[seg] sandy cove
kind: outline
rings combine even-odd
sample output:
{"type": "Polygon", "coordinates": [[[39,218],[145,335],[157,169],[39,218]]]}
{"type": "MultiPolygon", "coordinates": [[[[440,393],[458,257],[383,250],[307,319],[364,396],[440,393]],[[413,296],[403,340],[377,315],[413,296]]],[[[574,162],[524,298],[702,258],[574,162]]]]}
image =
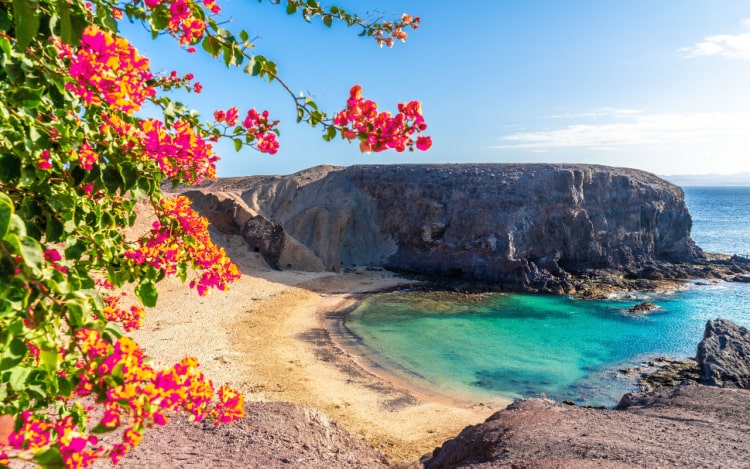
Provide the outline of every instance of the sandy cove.
{"type": "Polygon", "coordinates": [[[270,270],[259,255],[247,250],[241,237],[223,236],[222,243],[244,274],[227,292],[214,292],[203,299],[178,281],[168,280],[161,283],[158,307],[149,311],[142,328],[133,336],[157,363],[172,363],[188,355],[197,356],[204,372],[216,383],[226,383],[241,391],[249,401],[285,401],[321,410],[360,438],[386,454],[394,461],[413,461],[470,425],[481,422],[510,401],[499,401],[491,407],[450,401],[416,388],[361,361],[352,350],[345,350],[337,339],[331,317],[356,303],[356,295],[410,283],[389,272],[373,272],[361,270],[355,273],[339,274],[270,270]]]}

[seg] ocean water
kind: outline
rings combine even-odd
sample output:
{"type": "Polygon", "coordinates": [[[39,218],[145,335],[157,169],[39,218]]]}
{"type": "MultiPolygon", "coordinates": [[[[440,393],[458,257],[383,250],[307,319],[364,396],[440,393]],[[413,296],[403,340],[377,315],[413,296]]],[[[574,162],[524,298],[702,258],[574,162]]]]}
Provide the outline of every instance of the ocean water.
{"type": "MultiPolygon", "coordinates": [[[[362,353],[371,361],[419,386],[455,399],[489,402],[498,398],[547,397],[590,405],[614,406],[624,392],[635,390],[635,381],[619,371],[662,356],[681,358],[694,356],[707,320],[723,317],[750,328],[750,285],[737,283],[689,282],[684,291],[660,295],[640,293],[605,301],[577,300],[565,297],[517,294],[488,294],[469,302],[427,293],[405,292],[376,295],[365,300],[347,319],[347,328],[360,339],[362,353]],[[644,317],[630,314],[627,308],[646,300],[654,302],[660,309],[644,317]]],[[[750,188],[686,188],[686,199],[694,221],[693,237],[706,251],[743,254],[750,252],[750,188]]]]}
{"type": "Polygon", "coordinates": [[[693,220],[692,239],[702,248],[706,251],[733,254],[750,254],[750,187],[688,187],[684,189],[686,202],[693,220]]]}

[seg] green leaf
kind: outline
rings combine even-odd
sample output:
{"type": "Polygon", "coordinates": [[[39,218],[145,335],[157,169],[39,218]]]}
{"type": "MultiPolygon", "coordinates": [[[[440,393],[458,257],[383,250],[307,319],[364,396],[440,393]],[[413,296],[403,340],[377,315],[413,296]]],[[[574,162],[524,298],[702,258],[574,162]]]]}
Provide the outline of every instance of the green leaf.
{"type": "Polygon", "coordinates": [[[21,161],[13,154],[8,153],[0,157],[0,182],[11,184],[21,176],[21,161]]]}
{"type": "Polygon", "coordinates": [[[4,11],[3,14],[0,14],[0,31],[8,33],[11,29],[11,18],[7,11],[4,11]]]}
{"type": "Polygon", "coordinates": [[[108,191],[113,194],[120,188],[125,187],[125,182],[122,175],[117,167],[107,166],[103,172],[102,176],[103,182],[108,191]]]}
{"type": "Polygon", "coordinates": [[[325,15],[327,16],[323,16],[323,22],[327,27],[331,27],[332,23],[332,17],[329,15],[325,15]]]}
{"type": "Polygon", "coordinates": [[[265,64],[267,60],[264,56],[259,55],[252,58],[248,64],[247,68],[250,68],[251,70],[250,74],[253,76],[257,76],[263,74],[265,64]]]}
{"type": "Polygon", "coordinates": [[[19,364],[23,359],[28,351],[26,344],[21,339],[14,337],[0,355],[0,369],[7,370],[19,364]]]}
{"type": "Polygon", "coordinates": [[[336,128],[333,126],[329,126],[326,130],[325,134],[323,135],[323,139],[326,141],[331,141],[336,136],[337,132],[336,128]]]}
{"type": "Polygon", "coordinates": [[[113,343],[125,335],[125,331],[119,323],[113,322],[108,322],[105,327],[102,336],[109,342],[113,343]]]}
{"type": "Polygon", "coordinates": [[[60,18],[60,37],[63,42],[67,44],[72,44],[72,27],[70,15],[70,9],[69,4],[65,1],[59,1],[56,3],[57,7],[57,13],[60,18]]]}
{"type": "Polygon", "coordinates": [[[100,423],[99,422],[92,430],[91,428],[91,433],[94,434],[102,434],[109,433],[115,430],[117,428],[111,428],[107,427],[100,423]]]}
{"type": "Polygon", "coordinates": [[[43,467],[65,467],[65,465],[58,446],[54,445],[46,450],[38,453],[34,456],[33,460],[39,464],[43,467]]]}
{"type": "Polygon", "coordinates": [[[239,152],[241,149],[243,145],[242,139],[236,138],[234,139],[233,139],[235,150],[235,151],[239,152]]]}
{"type": "Polygon", "coordinates": [[[17,50],[24,52],[38,32],[40,23],[38,11],[38,0],[13,0],[14,16],[14,21],[17,41],[16,44],[17,50]]]}
{"type": "Polygon", "coordinates": [[[65,306],[68,313],[68,320],[73,328],[81,328],[84,324],[84,315],[85,311],[81,304],[77,301],[68,301],[65,306]]]}
{"type": "Polygon", "coordinates": [[[0,49],[6,56],[10,56],[12,47],[10,42],[7,38],[3,37],[0,37],[0,49]]]}
{"type": "Polygon", "coordinates": [[[96,8],[96,15],[103,25],[108,29],[112,31],[117,31],[117,23],[114,17],[113,12],[111,8],[96,8]]]}
{"type": "Polygon", "coordinates": [[[65,250],[65,257],[69,259],[78,260],[81,256],[86,250],[86,245],[75,238],[69,238],[65,250]]]}
{"type": "Polygon", "coordinates": [[[27,236],[20,239],[20,252],[25,264],[32,269],[41,269],[44,258],[43,257],[43,252],[41,244],[35,239],[27,236]]]}
{"type": "Polygon", "coordinates": [[[130,162],[125,161],[120,165],[120,169],[121,175],[125,183],[125,189],[130,189],[134,187],[137,183],[138,175],[137,171],[134,165],[130,162]]]}
{"type": "Polygon", "coordinates": [[[152,27],[156,31],[160,31],[166,28],[169,22],[170,16],[169,10],[162,4],[152,10],[152,14],[149,21],[152,27]]]}
{"type": "Polygon", "coordinates": [[[151,307],[155,307],[158,297],[158,292],[156,286],[154,282],[149,280],[143,280],[135,289],[135,293],[139,300],[146,306],[151,307]]]}
{"type": "Polygon", "coordinates": [[[47,371],[52,373],[56,371],[57,367],[58,357],[58,352],[54,349],[49,349],[45,350],[40,350],[40,360],[44,365],[47,371]]]}
{"type": "Polygon", "coordinates": [[[223,60],[226,66],[228,67],[233,64],[234,64],[234,56],[233,49],[230,47],[222,47],[223,55],[223,60]]]}
{"type": "Polygon", "coordinates": [[[293,14],[297,11],[297,6],[295,2],[293,1],[288,1],[287,4],[286,12],[290,15],[293,14]]]}
{"type": "Polygon", "coordinates": [[[20,250],[19,243],[21,242],[17,239],[20,237],[26,236],[26,225],[24,221],[17,214],[13,213],[8,227],[8,232],[6,235],[11,233],[16,235],[16,239],[13,243],[17,250],[21,251],[20,250]]]}
{"type": "Polygon", "coordinates": [[[0,193],[0,240],[4,238],[8,230],[10,224],[11,216],[13,213],[14,209],[12,200],[4,193],[0,193]]]}
{"type": "Polygon", "coordinates": [[[212,56],[216,58],[219,54],[221,49],[221,45],[219,41],[215,37],[211,36],[206,36],[202,42],[202,48],[212,56]]]}
{"type": "Polygon", "coordinates": [[[35,88],[24,87],[20,87],[14,95],[14,99],[18,100],[23,102],[24,107],[32,109],[38,107],[41,102],[44,89],[43,87],[35,88]]]}
{"type": "Polygon", "coordinates": [[[46,223],[45,230],[46,242],[55,242],[59,241],[62,236],[63,232],[63,225],[56,217],[49,213],[45,214],[46,223]]]}
{"type": "Polygon", "coordinates": [[[73,386],[68,379],[63,377],[57,376],[57,382],[60,396],[70,396],[73,390],[73,386]]]}
{"type": "Polygon", "coordinates": [[[84,30],[89,24],[87,20],[82,11],[78,10],[74,11],[71,17],[71,31],[70,44],[74,44],[77,45],[80,41],[83,35],[84,30]]]}
{"type": "Polygon", "coordinates": [[[17,366],[15,368],[11,369],[11,371],[8,383],[14,389],[19,390],[25,388],[29,377],[33,369],[25,367],[17,366]]]}

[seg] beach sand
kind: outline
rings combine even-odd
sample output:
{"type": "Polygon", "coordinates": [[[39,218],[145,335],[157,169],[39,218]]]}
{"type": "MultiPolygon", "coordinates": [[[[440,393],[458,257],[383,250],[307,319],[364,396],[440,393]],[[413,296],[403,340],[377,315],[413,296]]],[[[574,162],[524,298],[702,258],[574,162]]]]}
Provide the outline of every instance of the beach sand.
{"type": "Polygon", "coordinates": [[[157,363],[171,364],[188,355],[197,357],[204,372],[217,384],[226,383],[241,391],[249,401],[285,401],[318,409],[337,421],[355,435],[386,454],[393,461],[414,461],[466,427],[483,421],[495,411],[507,405],[510,401],[499,401],[492,404],[453,401],[390,375],[359,358],[341,339],[335,326],[338,314],[354,305],[363,293],[407,285],[411,282],[386,271],[368,271],[363,269],[350,273],[317,273],[271,270],[257,253],[249,251],[241,237],[218,235],[215,240],[224,247],[243,273],[242,277],[225,292],[214,292],[203,298],[178,281],[169,279],[161,283],[158,307],[149,310],[141,330],[132,335],[157,363]]]}

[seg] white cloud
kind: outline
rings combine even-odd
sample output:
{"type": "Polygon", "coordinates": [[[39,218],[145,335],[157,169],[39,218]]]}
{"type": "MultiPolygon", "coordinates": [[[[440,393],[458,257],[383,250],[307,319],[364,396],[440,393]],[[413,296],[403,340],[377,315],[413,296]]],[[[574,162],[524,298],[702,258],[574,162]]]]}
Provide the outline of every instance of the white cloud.
{"type": "Polygon", "coordinates": [[[632,113],[630,119],[622,118],[615,122],[596,124],[575,124],[560,128],[537,131],[511,133],[500,138],[502,143],[492,147],[502,149],[548,150],[558,148],[586,148],[599,150],[604,149],[614,150],[636,145],[682,146],[686,144],[714,145],[718,148],[733,144],[744,149],[750,148],[750,111],[730,113],[664,114],[652,114],[632,113]]]}
{"type": "MultiPolygon", "coordinates": [[[[732,35],[728,34],[710,36],[693,46],[681,49],[681,51],[691,58],[707,56],[721,56],[734,59],[750,60],[750,32],[732,35]]],[[[750,29],[750,19],[746,19],[741,22],[745,29],[750,29]]]]}
{"type": "Polygon", "coordinates": [[[553,119],[558,119],[565,118],[563,119],[578,118],[595,119],[611,117],[619,118],[632,116],[639,113],[639,110],[604,107],[597,110],[580,113],[571,113],[555,114],[546,117],[553,119]]]}

